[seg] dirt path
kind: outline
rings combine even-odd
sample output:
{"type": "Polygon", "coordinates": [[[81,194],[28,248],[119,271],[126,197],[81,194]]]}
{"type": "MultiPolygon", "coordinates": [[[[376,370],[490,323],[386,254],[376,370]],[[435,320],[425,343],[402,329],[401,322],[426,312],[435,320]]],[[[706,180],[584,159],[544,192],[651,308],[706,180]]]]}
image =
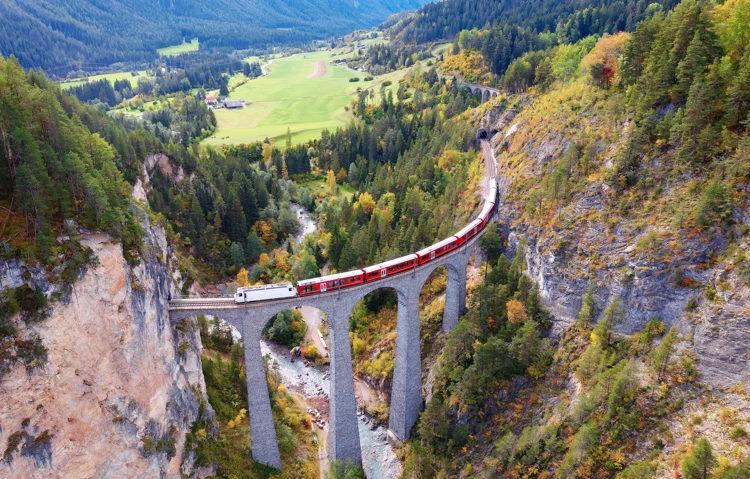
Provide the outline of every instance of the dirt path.
{"type": "Polygon", "coordinates": [[[370,410],[378,403],[378,396],[370,387],[366,382],[356,377],[354,379],[355,395],[358,400],[359,405],[364,407],[365,409],[370,410]]]}
{"type": "Polygon", "coordinates": [[[307,76],[308,79],[312,79],[319,78],[323,77],[326,73],[326,65],[323,60],[319,60],[314,62],[313,71],[310,75],[307,76]]]}
{"type": "Polygon", "coordinates": [[[309,340],[313,342],[321,355],[324,357],[328,357],[328,350],[326,346],[318,333],[321,326],[320,311],[314,308],[306,306],[302,306],[300,311],[307,326],[307,331],[306,335],[309,340]]]}
{"type": "MultiPolygon", "coordinates": [[[[313,431],[317,438],[317,446],[318,450],[317,454],[319,466],[320,479],[327,479],[329,470],[328,449],[328,432],[327,427],[321,428],[313,421],[313,431]]],[[[315,408],[320,406],[319,401],[312,401],[306,398],[303,394],[296,392],[293,396],[294,400],[301,409],[301,410],[306,411],[310,408],[315,408]]],[[[327,422],[327,409],[325,412],[326,420],[327,422]]]]}

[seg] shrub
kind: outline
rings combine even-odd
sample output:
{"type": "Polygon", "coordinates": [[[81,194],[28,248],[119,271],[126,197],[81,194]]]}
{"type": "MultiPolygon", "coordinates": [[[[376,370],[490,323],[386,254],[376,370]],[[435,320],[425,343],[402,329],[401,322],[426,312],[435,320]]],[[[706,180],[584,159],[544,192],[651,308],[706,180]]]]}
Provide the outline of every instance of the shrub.
{"type": "Polygon", "coordinates": [[[351,77],[349,80],[349,82],[359,82],[360,80],[360,78],[358,77],[351,77]]]}
{"type": "Polygon", "coordinates": [[[736,440],[739,439],[744,438],[747,436],[747,432],[741,426],[737,426],[732,429],[730,436],[731,438],[736,440]]]}

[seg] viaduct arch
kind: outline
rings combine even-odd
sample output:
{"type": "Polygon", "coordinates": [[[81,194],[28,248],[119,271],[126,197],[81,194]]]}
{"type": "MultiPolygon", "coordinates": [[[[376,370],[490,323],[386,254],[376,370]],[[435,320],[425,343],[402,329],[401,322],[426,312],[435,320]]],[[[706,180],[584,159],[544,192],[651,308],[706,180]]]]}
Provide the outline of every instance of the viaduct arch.
{"type": "Polygon", "coordinates": [[[398,294],[398,315],[396,333],[396,351],[391,398],[389,431],[400,440],[407,439],[417,419],[423,403],[422,390],[420,336],[419,295],[430,274],[443,265],[448,271],[445,306],[442,327],[445,332],[451,332],[466,309],[466,269],[476,246],[486,229],[463,246],[430,263],[392,277],[338,291],[311,296],[242,304],[235,304],[233,298],[175,300],[170,302],[169,312],[172,322],[199,314],[220,317],[239,331],[244,343],[252,455],[255,461],[281,469],[281,460],[271,410],[264,365],[260,346],[261,334],[268,320],[283,310],[300,306],[310,306],[322,311],[330,318],[330,333],[329,456],[331,460],[352,461],[361,464],[361,456],[348,325],[350,315],[357,303],[370,293],[383,288],[393,288],[398,294]]]}
{"type": "Polygon", "coordinates": [[[464,85],[470,89],[472,94],[476,96],[477,92],[481,93],[481,104],[485,103],[491,99],[495,98],[500,95],[500,91],[494,88],[488,87],[482,85],[465,83],[464,85]]]}

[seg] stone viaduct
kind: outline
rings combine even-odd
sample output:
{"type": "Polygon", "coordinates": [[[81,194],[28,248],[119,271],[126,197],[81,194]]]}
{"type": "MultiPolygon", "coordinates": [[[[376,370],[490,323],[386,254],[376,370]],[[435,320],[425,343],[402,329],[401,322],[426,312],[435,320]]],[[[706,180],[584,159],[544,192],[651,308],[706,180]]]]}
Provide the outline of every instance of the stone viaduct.
{"type": "Polygon", "coordinates": [[[500,95],[500,91],[497,89],[476,84],[462,83],[469,88],[474,96],[477,92],[481,92],[481,103],[484,103],[500,95]]]}
{"type": "Polygon", "coordinates": [[[251,435],[252,454],[255,461],[280,469],[281,464],[260,344],[262,331],[269,320],[281,311],[298,306],[314,307],[327,315],[331,324],[330,335],[329,456],[333,460],[361,462],[361,457],[348,326],[350,315],[357,303],[369,293],[382,288],[393,288],[398,296],[396,354],[393,377],[390,412],[389,431],[400,440],[407,439],[423,405],[420,342],[419,294],[429,275],[441,266],[445,266],[448,273],[445,307],[442,328],[446,332],[453,330],[466,307],[466,270],[470,257],[485,230],[463,246],[429,263],[392,277],[338,291],[302,297],[242,304],[235,304],[232,298],[210,299],[185,299],[170,302],[170,316],[173,321],[201,314],[221,318],[239,331],[244,343],[251,435]]]}

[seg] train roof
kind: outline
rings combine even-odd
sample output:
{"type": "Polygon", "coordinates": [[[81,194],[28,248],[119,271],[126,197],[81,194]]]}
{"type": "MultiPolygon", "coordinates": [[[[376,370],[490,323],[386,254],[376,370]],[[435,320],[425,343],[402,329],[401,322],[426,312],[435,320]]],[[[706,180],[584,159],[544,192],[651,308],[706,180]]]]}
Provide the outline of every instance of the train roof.
{"type": "Polygon", "coordinates": [[[481,218],[483,218],[494,208],[495,200],[486,202],[479,216],[481,218]]]}
{"type": "Polygon", "coordinates": [[[461,236],[465,235],[469,231],[474,228],[478,225],[481,225],[481,220],[479,219],[475,219],[475,220],[455,234],[454,236],[461,236]]]}
{"type": "Polygon", "coordinates": [[[236,293],[244,292],[275,289],[293,287],[292,283],[288,282],[278,283],[262,285],[243,287],[237,288],[236,293]]]}
{"type": "Polygon", "coordinates": [[[416,254],[413,254],[405,256],[399,258],[364,268],[365,273],[369,273],[375,271],[391,266],[399,264],[411,260],[416,260],[417,258],[416,254]]]}
{"type": "Polygon", "coordinates": [[[363,270],[359,269],[361,270],[356,270],[324,276],[316,278],[306,280],[298,281],[298,286],[305,286],[318,283],[348,278],[354,276],[363,274],[363,270]]]}
{"type": "Polygon", "coordinates": [[[433,250],[451,243],[457,241],[455,237],[451,235],[451,237],[445,239],[441,241],[419,251],[416,254],[421,256],[430,252],[433,250]]]}

